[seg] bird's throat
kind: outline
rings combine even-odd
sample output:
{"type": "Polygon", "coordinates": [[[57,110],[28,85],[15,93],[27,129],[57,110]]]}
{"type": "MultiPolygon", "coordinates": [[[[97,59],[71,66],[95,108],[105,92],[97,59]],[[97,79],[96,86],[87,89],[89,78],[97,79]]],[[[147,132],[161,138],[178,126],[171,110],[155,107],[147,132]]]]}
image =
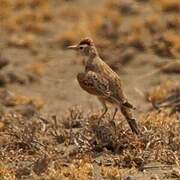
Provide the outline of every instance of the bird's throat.
{"type": "Polygon", "coordinates": [[[86,72],[91,70],[92,72],[94,68],[93,62],[94,58],[90,57],[86,57],[85,60],[85,70],[86,72]]]}

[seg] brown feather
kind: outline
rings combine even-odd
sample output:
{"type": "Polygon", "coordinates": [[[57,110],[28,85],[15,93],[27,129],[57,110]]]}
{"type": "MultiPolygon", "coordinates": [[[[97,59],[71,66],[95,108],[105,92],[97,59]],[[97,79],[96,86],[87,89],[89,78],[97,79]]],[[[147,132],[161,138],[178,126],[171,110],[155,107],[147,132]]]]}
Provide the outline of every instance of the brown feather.
{"type": "Polygon", "coordinates": [[[86,39],[82,39],[79,43],[79,45],[83,45],[86,44],[90,46],[93,46],[94,44],[91,38],[84,38],[86,39]]]}

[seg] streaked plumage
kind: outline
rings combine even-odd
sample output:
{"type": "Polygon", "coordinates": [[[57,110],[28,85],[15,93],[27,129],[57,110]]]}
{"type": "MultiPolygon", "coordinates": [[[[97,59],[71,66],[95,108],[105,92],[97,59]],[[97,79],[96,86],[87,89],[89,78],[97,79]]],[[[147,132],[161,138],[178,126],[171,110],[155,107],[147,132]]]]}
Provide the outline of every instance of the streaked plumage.
{"type": "MultiPolygon", "coordinates": [[[[107,102],[113,104],[117,106],[121,109],[122,114],[124,115],[128,122],[133,132],[137,134],[140,134],[140,132],[137,125],[135,120],[132,116],[131,110],[133,107],[127,100],[127,99],[123,93],[122,88],[120,77],[100,58],[92,40],[90,38],[86,38],[86,39],[81,40],[79,44],[74,46],[70,46],[71,49],[75,49],[81,52],[81,53],[85,58],[85,71],[81,73],[78,74],[77,77],[79,83],[82,89],[93,95],[96,95],[102,104],[104,108],[104,112],[102,113],[101,117],[104,116],[107,111],[107,107],[106,104],[107,102]]],[[[117,108],[114,113],[113,117],[113,119],[117,111],[117,108]]]]}

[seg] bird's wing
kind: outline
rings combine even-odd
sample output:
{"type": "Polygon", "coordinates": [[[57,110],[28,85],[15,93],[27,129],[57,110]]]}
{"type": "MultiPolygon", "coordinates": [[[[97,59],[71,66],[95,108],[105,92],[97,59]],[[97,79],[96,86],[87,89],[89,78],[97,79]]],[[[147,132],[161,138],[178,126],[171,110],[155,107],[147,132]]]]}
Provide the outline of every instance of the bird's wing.
{"type": "Polygon", "coordinates": [[[118,100],[114,94],[113,90],[111,90],[110,85],[110,84],[109,80],[108,80],[98,73],[92,72],[94,71],[90,71],[86,73],[79,73],[77,77],[79,83],[82,88],[89,93],[95,95],[103,97],[107,99],[120,105],[121,104],[125,103],[123,102],[118,100]]]}
{"type": "Polygon", "coordinates": [[[112,81],[106,78],[102,75],[98,73],[96,73],[92,71],[88,71],[87,73],[79,73],[77,76],[78,81],[82,89],[83,89],[89,93],[97,96],[101,96],[111,101],[120,105],[126,106],[127,108],[134,109],[134,106],[130,104],[124,96],[121,88],[117,86],[112,85],[112,81]]]}
{"type": "Polygon", "coordinates": [[[109,88],[109,82],[99,74],[92,71],[90,71],[86,73],[79,73],[77,77],[79,83],[82,88],[89,93],[92,94],[99,96],[109,97],[111,96],[111,92],[109,88]]]}
{"type": "Polygon", "coordinates": [[[135,107],[130,103],[129,103],[122,90],[121,80],[117,73],[112,70],[107,64],[100,59],[97,60],[98,64],[97,69],[99,69],[100,67],[99,74],[108,80],[109,84],[109,90],[111,93],[111,99],[117,103],[118,103],[126,107],[131,109],[135,109],[135,107]]]}

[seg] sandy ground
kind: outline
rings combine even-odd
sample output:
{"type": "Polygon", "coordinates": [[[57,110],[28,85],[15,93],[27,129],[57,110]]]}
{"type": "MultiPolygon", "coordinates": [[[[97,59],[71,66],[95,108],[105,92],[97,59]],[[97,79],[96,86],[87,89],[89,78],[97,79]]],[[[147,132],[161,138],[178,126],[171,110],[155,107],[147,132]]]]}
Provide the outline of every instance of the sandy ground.
{"type": "MultiPolygon", "coordinates": [[[[95,35],[93,28],[97,27],[92,20],[99,22],[99,18],[103,13],[101,12],[107,1],[103,0],[99,1],[80,0],[60,1],[56,0],[49,2],[32,1],[37,9],[31,12],[31,8],[23,1],[15,9],[16,1],[13,2],[0,0],[3,6],[7,8],[7,11],[2,19],[0,34],[0,57],[8,60],[9,64],[1,70],[1,74],[5,77],[5,84],[0,88],[10,91],[13,95],[33,99],[40,107],[40,112],[43,117],[51,117],[53,114],[60,118],[70,108],[75,105],[80,106],[86,114],[93,112],[98,112],[102,108],[96,98],[86,93],[80,88],[76,79],[77,73],[83,71],[82,58],[79,54],[66,50],[66,46],[72,43],[76,43],[83,37],[90,36],[93,38],[102,57],[119,75],[122,79],[124,91],[129,99],[137,108],[135,112],[138,119],[142,119],[142,115],[148,112],[152,109],[151,103],[147,101],[147,93],[162,82],[170,81],[175,82],[180,81],[179,73],[165,73],[158,71],[161,64],[173,61],[179,61],[180,55],[177,49],[173,50],[173,54],[161,56],[150,48],[154,41],[153,38],[160,35],[161,28],[163,29],[163,33],[170,30],[164,26],[166,20],[172,15],[171,11],[162,11],[154,1],[150,2],[137,1],[127,1],[127,6],[125,1],[120,1],[120,5],[124,6],[125,14],[121,13],[120,19],[112,20],[121,24],[118,31],[133,32],[137,32],[137,37],[142,39],[140,45],[145,46],[145,50],[137,45],[139,41],[135,42],[135,48],[128,44],[129,40],[125,40],[123,48],[121,48],[122,39],[119,35],[120,46],[113,38],[107,38],[112,47],[106,45],[105,37],[99,39],[99,35],[95,35]],[[156,35],[147,37],[146,31],[141,32],[141,28],[137,28],[148,18],[152,27],[154,22],[161,22],[155,26],[160,29],[156,35]],[[130,55],[130,61],[121,65],[121,54],[126,50],[126,56],[130,55]],[[9,73],[15,76],[15,81],[9,80],[9,73]],[[137,21],[138,26],[134,30],[130,27],[137,21]],[[36,14],[35,20],[31,19],[32,14],[36,14]],[[123,50],[118,54],[118,47],[123,50]],[[127,52],[127,49],[132,50],[132,53],[127,52]],[[26,20],[28,25],[26,30],[26,20]],[[88,23],[88,28],[84,26],[88,23]]],[[[135,169],[128,169],[124,170],[124,179],[129,179],[128,175],[135,179],[147,179],[151,177],[155,179],[161,179],[161,175],[170,170],[154,170],[150,168],[147,172],[143,173],[135,169]]],[[[172,31],[178,39],[179,27],[172,29],[172,31]]],[[[173,10],[179,24],[179,10],[173,10]]],[[[177,42],[178,47],[180,43],[172,38],[172,42],[177,42]]],[[[163,7],[167,5],[162,1],[163,7]]],[[[162,51],[166,51],[165,47],[162,51]]],[[[113,1],[118,4],[118,1],[113,1]]],[[[110,32],[112,27],[110,25],[110,32]]]]}

